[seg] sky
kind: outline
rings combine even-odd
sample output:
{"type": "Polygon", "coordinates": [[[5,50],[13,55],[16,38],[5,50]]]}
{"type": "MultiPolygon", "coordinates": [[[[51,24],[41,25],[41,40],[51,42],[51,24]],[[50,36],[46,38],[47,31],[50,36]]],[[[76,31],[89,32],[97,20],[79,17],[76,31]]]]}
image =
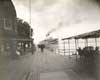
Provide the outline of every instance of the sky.
{"type": "Polygon", "coordinates": [[[35,40],[36,44],[37,43],[42,40],[46,38],[46,34],[51,34],[48,36],[56,38],[63,38],[79,34],[95,30],[100,29],[100,7],[96,0],[16,0],[12,0],[15,6],[17,12],[17,16],[30,23],[30,24],[34,30],[34,34],[33,36],[35,40]],[[30,14],[31,11],[31,16],[30,14]],[[31,23],[30,21],[31,18],[31,23]],[[29,2],[31,1],[31,3],[29,2]]]}

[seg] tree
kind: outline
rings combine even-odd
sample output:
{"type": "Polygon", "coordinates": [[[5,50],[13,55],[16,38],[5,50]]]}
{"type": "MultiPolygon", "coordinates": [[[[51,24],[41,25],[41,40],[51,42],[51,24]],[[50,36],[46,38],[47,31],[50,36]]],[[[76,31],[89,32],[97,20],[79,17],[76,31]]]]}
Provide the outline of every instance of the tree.
{"type": "Polygon", "coordinates": [[[33,30],[29,24],[25,21],[24,21],[21,19],[17,18],[17,28],[18,36],[22,38],[28,38],[32,37],[33,31],[33,30]]]}

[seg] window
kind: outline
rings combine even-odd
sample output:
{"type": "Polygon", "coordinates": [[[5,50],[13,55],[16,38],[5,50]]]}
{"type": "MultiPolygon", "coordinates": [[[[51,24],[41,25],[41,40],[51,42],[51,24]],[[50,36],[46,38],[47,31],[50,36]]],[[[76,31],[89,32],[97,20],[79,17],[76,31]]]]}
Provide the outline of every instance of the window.
{"type": "Polygon", "coordinates": [[[7,19],[4,19],[4,29],[7,30],[12,30],[12,21],[7,19]]]}

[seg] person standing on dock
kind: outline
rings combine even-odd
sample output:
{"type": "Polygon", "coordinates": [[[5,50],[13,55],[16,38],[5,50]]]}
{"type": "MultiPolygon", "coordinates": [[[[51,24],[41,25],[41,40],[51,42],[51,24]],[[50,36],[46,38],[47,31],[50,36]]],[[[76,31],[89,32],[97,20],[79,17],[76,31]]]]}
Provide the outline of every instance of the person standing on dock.
{"type": "Polygon", "coordinates": [[[41,52],[44,52],[45,45],[44,44],[40,44],[39,43],[38,48],[40,48],[41,52]]]}

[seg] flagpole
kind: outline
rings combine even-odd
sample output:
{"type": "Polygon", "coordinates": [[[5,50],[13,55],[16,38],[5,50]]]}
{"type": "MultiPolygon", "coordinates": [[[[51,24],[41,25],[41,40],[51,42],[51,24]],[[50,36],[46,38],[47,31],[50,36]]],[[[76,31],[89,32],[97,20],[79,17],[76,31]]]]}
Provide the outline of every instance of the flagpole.
{"type": "Polygon", "coordinates": [[[31,0],[29,0],[29,13],[30,19],[29,20],[31,26],[31,0]]]}
{"type": "Polygon", "coordinates": [[[31,36],[31,0],[29,0],[29,18],[30,30],[30,38],[31,36]]]}

